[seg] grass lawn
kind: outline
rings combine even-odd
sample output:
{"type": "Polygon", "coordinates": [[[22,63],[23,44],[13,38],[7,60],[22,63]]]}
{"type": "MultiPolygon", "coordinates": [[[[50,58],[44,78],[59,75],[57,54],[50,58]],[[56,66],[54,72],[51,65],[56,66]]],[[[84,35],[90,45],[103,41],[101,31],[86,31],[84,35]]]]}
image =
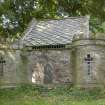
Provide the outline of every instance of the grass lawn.
{"type": "Polygon", "coordinates": [[[25,85],[20,87],[8,89],[0,89],[0,105],[105,105],[105,90],[97,88],[89,90],[83,89],[71,88],[68,86],[62,86],[54,88],[50,88],[39,86],[35,86],[25,85]]]}

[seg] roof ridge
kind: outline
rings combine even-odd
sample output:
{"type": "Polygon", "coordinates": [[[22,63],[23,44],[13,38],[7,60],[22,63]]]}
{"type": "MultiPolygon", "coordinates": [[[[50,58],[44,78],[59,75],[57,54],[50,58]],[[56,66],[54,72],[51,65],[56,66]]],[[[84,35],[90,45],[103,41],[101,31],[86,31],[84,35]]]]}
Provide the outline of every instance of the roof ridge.
{"type": "Polygon", "coordinates": [[[61,20],[72,19],[74,19],[85,18],[89,20],[90,18],[90,16],[88,15],[84,16],[80,16],[72,17],[61,18],[49,19],[45,18],[47,19],[41,19],[37,20],[37,19],[34,18],[31,20],[35,19],[35,21],[39,22],[40,21],[50,21],[59,20],[57,21],[61,20]]]}

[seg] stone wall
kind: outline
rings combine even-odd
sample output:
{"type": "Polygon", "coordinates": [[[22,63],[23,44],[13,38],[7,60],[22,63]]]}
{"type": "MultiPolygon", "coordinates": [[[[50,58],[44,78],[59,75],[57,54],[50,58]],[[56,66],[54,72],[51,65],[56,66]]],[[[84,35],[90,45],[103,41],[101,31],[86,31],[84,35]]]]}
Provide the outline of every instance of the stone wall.
{"type": "Polygon", "coordinates": [[[103,40],[79,40],[75,42],[74,41],[75,49],[75,72],[76,76],[75,81],[75,85],[80,87],[80,86],[84,87],[88,87],[90,86],[94,87],[101,86],[105,84],[105,45],[104,47],[105,43],[103,40]],[[90,56],[90,62],[89,59],[87,59],[87,56],[90,56]]]}
{"type": "Polygon", "coordinates": [[[64,49],[62,50],[48,50],[34,51],[36,50],[31,51],[25,50],[21,50],[1,49],[0,52],[0,59],[2,56],[4,61],[5,59],[5,63],[4,64],[0,63],[0,71],[1,73],[3,69],[3,76],[2,74],[0,77],[0,84],[3,85],[12,85],[26,83],[43,84],[59,84],[72,83],[72,71],[71,58],[71,54],[70,56],[71,51],[69,50],[64,49]],[[2,67],[3,65],[3,68],[2,67]]]}
{"type": "Polygon", "coordinates": [[[0,84],[3,85],[13,85],[23,83],[25,83],[27,77],[26,73],[26,69],[24,69],[25,66],[23,65],[25,65],[23,61],[23,58],[21,56],[21,50],[15,50],[5,49],[1,49],[0,52],[0,72],[2,72],[2,75],[0,75],[0,84]],[[2,63],[1,58],[2,57],[5,62],[6,63],[2,63]]]}
{"type": "Polygon", "coordinates": [[[67,45],[66,48],[58,49],[45,49],[41,50],[29,49],[25,48],[20,50],[18,49],[8,49],[4,48],[0,49],[0,83],[1,85],[16,84],[23,84],[27,83],[40,84],[74,84],[75,86],[84,87],[92,87],[103,86],[105,83],[105,41],[96,39],[97,40],[89,40],[86,39],[82,40],[77,40],[73,41],[72,45],[67,45]]]}
{"type": "Polygon", "coordinates": [[[38,84],[53,84],[68,83],[72,83],[72,70],[71,61],[70,50],[65,50],[65,49],[63,50],[49,50],[35,51],[27,52],[28,54],[27,53],[28,59],[28,66],[27,64],[28,69],[29,77],[28,77],[30,82],[38,84]]]}

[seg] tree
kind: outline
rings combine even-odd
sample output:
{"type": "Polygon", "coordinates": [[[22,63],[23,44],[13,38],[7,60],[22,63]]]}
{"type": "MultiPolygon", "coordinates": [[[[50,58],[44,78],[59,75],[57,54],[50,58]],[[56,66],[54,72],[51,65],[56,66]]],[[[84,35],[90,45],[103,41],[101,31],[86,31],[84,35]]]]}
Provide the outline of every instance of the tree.
{"type": "Polygon", "coordinates": [[[67,14],[69,16],[79,16],[90,15],[91,18],[90,23],[90,30],[94,32],[98,32],[99,31],[104,32],[103,27],[101,25],[105,20],[105,0],[96,0],[98,1],[94,0],[58,0],[59,2],[59,6],[64,14],[67,14]]]}
{"type": "Polygon", "coordinates": [[[103,31],[103,27],[101,25],[105,20],[105,1],[103,0],[97,0],[97,3],[96,0],[5,0],[1,2],[0,3],[0,34],[2,37],[6,37],[15,38],[21,36],[21,34],[27,26],[30,20],[34,17],[38,19],[49,18],[53,19],[54,18],[62,18],[66,16],[66,17],[71,16],[79,16],[90,15],[91,17],[90,24],[90,28],[93,32],[102,31],[103,31]]]}

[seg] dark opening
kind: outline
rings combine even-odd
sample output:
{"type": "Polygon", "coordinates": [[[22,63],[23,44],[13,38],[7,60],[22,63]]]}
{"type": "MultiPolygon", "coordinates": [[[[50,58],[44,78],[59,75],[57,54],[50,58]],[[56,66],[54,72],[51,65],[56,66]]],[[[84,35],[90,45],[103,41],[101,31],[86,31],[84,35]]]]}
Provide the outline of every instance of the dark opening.
{"type": "Polygon", "coordinates": [[[2,58],[4,57],[0,57],[0,76],[3,76],[4,64],[7,62],[2,58]]]}
{"type": "Polygon", "coordinates": [[[53,72],[52,74],[53,69],[51,65],[50,64],[46,64],[44,68],[44,83],[47,84],[51,84],[53,79],[53,72]]]}
{"type": "Polygon", "coordinates": [[[33,46],[32,49],[55,49],[58,48],[56,49],[65,48],[65,45],[61,44],[59,45],[50,45],[38,46],[33,46]]]}
{"type": "Polygon", "coordinates": [[[86,61],[88,70],[88,75],[92,74],[91,73],[91,72],[92,66],[91,68],[92,65],[91,64],[93,60],[93,59],[90,54],[87,54],[87,56],[84,60],[86,61]]]}

